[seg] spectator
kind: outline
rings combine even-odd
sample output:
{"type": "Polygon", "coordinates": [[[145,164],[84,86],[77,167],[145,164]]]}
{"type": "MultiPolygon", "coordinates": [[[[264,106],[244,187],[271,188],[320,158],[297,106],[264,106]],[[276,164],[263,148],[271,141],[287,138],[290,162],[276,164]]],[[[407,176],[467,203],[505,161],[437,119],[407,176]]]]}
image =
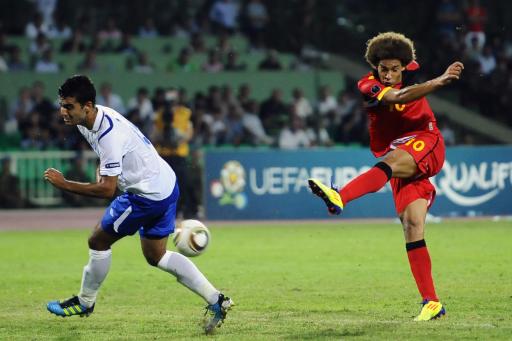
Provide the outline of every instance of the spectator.
{"type": "Polygon", "coordinates": [[[152,102],[149,98],[149,93],[146,87],[142,87],[137,90],[137,95],[128,101],[128,111],[137,110],[139,114],[140,120],[142,121],[142,125],[141,129],[145,136],[152,136],[153,122],[155,115],[153,108],[152,102]]]}
{"type": "Polygon", "coordinates": [[[465,39],[466,46],[470,45],[473,38],[477,38],[476,39],[479,49],[482,49],[486,42],[485,25],[487,21],[487,12],[485,8],[481,5],[479,0],[469,0],[469,4],[465,11],[466,18],[468,29],[465,39]]]}
{"type": "Polygon", "coordinates": [[[304,123],[300,118],[296,116],[292,116],[290,124],[286,124],[279,134],[278,146],[282,149],[292,149],[305,148],[311,146],[311,141],[308,135],[304,129],[304,123]]]}
{"type": "Polygon", "coordinates": [[[196,33],[200,30],[195,21],[192,17],[181,15],[178,14],[172,22],[172,25],[170,30],[170,34],[172,37],[186,39],[190,39],[192,33],[196,33]]]}
{"type": "Polygon", "coordinates": [[[77,65],[77,70],[83,73],[97,72],[100,68],[98,62],[97,64],[96,55],[96,51],[92,50],[88,50],[85,55],[84,59],[77,65]]]}
{"type": "Polygon", "coordinates": [[[94,50],[98,53],[110,53],[114,51],[114,46],[111,44],[104,44],[101,40],[98,32],[94,32],[96,33],[93,33],[89,44],[87,48],[89,50],[94,50]]]}
{"type": "Polygon", "coordinates": [[[224,112],[228,112],[229,106],[240,106],[239,102],[234,94],[231,86],[227,84],[226,84],[221,87],[221,102],[225,107],[225,108],[224,112]]]}
{"type": "Polygon", "coordinates": [[[106,19],[108,20],[107,21],[105,27],[99,31],[99,36],[100,40],[104,42],[107,41],[116,41],[120,40],[122,36],[122,32],[121,31],[118,27],[116,21],[113,16],[106,19]]]}
{"type": "Polygon", "coordinates": [[[261,50],[265,47],[264,40],[264,36],[269,19],[268,12],[266,7],[264,3],[260,0],[250,0],[245,9],[244,15],[247,21],[246,25],[246,29],[250,44],[252,50],[261,50]]]}
{"type": "Polygon", "coordinates": [[[49,27],[54,23],[53,20],[58,0],[35,0],[37,12],[41,15],[43,23],[47,26],[49,27]]]}
{"type": "Polygon", "coordinates": [[[43,56],[37,61],[34,70],[38,73],[56,73],[60,71],[60,67],[53,59],[53,53],[51,49],[49,49],[43,52],[43,56]]]}
{"type": "Polygon", "coordinates": [[[192,50],[191,52],[198,53],[202,53],[206,52],[206,44],[205,44],[203,36],[199,32],[195,32],[191,35],[190,40],[190,46],[192,50]]]}
{"type": "MultiPolygon", "coordinates": [[[[65,177],[70,180],[85,183],[89,183],[91,180],[84,170],[83,156],[80,153],[71,160],[70,168],[65,172],[65,177]]],[[[93,202],[92,198],[76,194],[66,191],[62,191],[62,196],[65,204],[69,206],[75,207],[79,207],[90,206],[93,202]]]]}
{"type": "Polygon", "coordinates": [[[279,89],[274,89],[271,94],[272,95],[261,104],[259,116],[266,131],[270,133],[271,135],[279,129],[280,124],[287,116],[287,108],[282,99],[282,91],[279,89]]]}
{"type": "Polygon", "coordinates": [[[29,70],[28,69],[28,65],[21,58],[21,52],[20,47],[16,46],[11,50],[8,62],[8,67],[10,72],[25,71],[29,70]]]}
{"type": "Polygon", "coordinates": [[[116,49],[116,47],[121,39],[123,35],[121,31],[117,26],[116,20],[112,17],[109,17],[106,22],[105,27],[98,32],[97,37],[98,40],[96,44],[100,46],[93,46],[96,50],[100,51],[100,49],[104,51],[112,51],[116,50],[117,52],[124,51],[123,43],[116,49]]]}
{"type": "Polygon", "coordinates": [[[217,39],[217,42],[214,48],[219,54],[220,58],[223,59],[233,50],[233,48],[229,40],[229,36],[226,34],[220,34],[217,39]]]}
{"type": "Polygon", "coordinates": [[[217,0],[213,5],[210,10],[209,17],[214,27],[214,31],[217,33],[227,33],[231,34],[235,33],[237,26],[237,20],[239,9],[238,4],[231,0],[217,0]]]}
{"type": "Polygon", "coordinates": [[[144,22],[144,24],[139,27],[138,32],[139,37],[144,38],[154,38],[159,36],[159,33],[155,25],[154,21],[151,17],[147,17],[144,22]]]}
{"type": "Polygon", "coordinates": [[[202,154],[200,150],[195,149],[191,153],[190,162],[187,168],[187,187],[185,191],[188,197],[187,203],[188,202],[187,206],[185,207],[184,216],[191,219],[197,219],[203,217],[200,211],[200,207],[202,202],[203,194],[202,195],[203,183],[203,169],[202,162],[203,158],[202,154]]]}
{"type": "Polygon", "coordinates": [[[282,67],[280,62],[278,58],[278,54],[277,51],[273,50],[269,50],[266,55],[265,59],[262,60],[259,65],[259,70],[274,71],[282,70],[282,67]]]}
{"type": "Polygon", "coordinates": [[[226,140],[227,128],[225,118],[224,120],[225,115],[220,107],[214,107],[212,111],[211,122],[209,122],[210,132],[210,139],[209,144],[216,146],[224,144],[226,140]]]}
{"type": "Polygon", "coordinates": [[[31,64],[34,65],[36,61],[42,57],[45,51],[52,49],[51,45],[48,41],[45,35],[41,33],[37,36],[36,40],[31,42],[29,46],[29,53],[31,60],[31,64]]]}
{"type": "MultiPolygon", "coordinates": [[[[196,100],[196,106],[194,109],[192,118],[193,122],[194,131],[195,133],[191,142],[196,148],[202,147],[210,142],[212,138],[211,133],[210,126],[213,120],[213,116],[205,112],[204,106],[197,105],[198,101],[196,100]]],[[[197,99],[197,93],[195,98],[197,99]]]]}
{"type": "Polygon", "coordinates": [[[11,158],[6,157],[1,160],[2,169],[0,175],[0,208],[21,208],[25,206],[25,200],[22,198],[21,193],[19,186],[19,181],[18,177],[11,172],[11,158]]]}
{"type": "Polygon", "coordinates": [[[40,13],[36,13],[33,18],[33,21],[31,21],[26,25],[25,30],[25,36],[31,40],[35,40],[38,36],[42,34],[42,35],[46,36],[48,32],[48,25],[43,22],[43,18],[41,14],[40,13]]]}
{"type": "Polygon", "coordinates": [[[40,81],[35,81],[32,87],[32,99],[34,103],[33,111],[39,113],[42,119],[42,125],[47,129],[52,121],[53,115],[56,109],[54,105],[48,98],[44,96],[45,89],[44,84],[40,81]]]}
{"type": "Polygon", "coordinates": [[[313,114],[313,110],[310,103],[308,99],[304,97],[304,95],[302,89],[298,88],[294,88],[292,92],[294,111],[301,119],[306,120],[307,120],[307,118],[313,114]]]}
{"type": "Polygon", "coordinates": [[[228,108],[228,113],[226,119],[226,132],[225,143],[230,144],[235,146],[239,146],[243,142],[244,138],[244,127],[242,118],[244,113],[238,105],[231,104],[228,108]]]}
{"type": "Polygon", "coordinates": [[[442,0],[438,6],[436,15],[437,21],[436,28],[441,39],[446,39],[452,43],[455,43],[457,36],[457,28],[461,23],[461,13],[456,3],[452,0],[442,0]]]}
{"type": "Polygon", "coordinates": [[[317,110],[320,115],[321,116],[325,116],[329,111],[336,110],[337,104],[336,100],[333,95],[332,97],[331,91],[329,87],[324,85],[325,86],[320,87],[318,97],[319,97],[317,105],[317,110]]]}
{"type": "Polygon", "coordinates": [[[80,29],[76,29],[73,33],[71,37],[70,37],[62,43],[60,50],[60,52],[65,53],[81,53],[85,51],[86,50],[86,46],[82,32],[80,29]]]}
{"type": "MultiPolygon", "coordinates": [[[[237,97],[238,102],[243,108],[247,109],[246,106],[252,101],[251,96],[251,89],[249,84],[245,83],[244,83],[239,86],[237,97]]],[[[257,114],[258,111],[253,112],[257,114]]]]}
{"type": "Polygon", "coordinates": [[[212,49],[211,49],[208,54],[208,58],[206,62],[202,64],[201,70],[210,73],[216,73],[222,71],[224,67],[220,60],[220,58],[219,54],[216,50],[212,49]]]}
{"type": "Polygon", "coordinates": [[[151,74],[153,73],[155,69],[154,64],[149,61],[148,54],[145,52],[140,52],[142,53],[138,53],[137,58],[136,64],[133,66],[133,70],[135,73],[146,74],[151,74]]]}
{"type": "MultiPolygon", "coordinates": [[[[193,128],[191,120],[191,111],[186,105],[186,92],[182,90],[178,92],[178,97],[176,100],[176,104],[171,107],[171,111],[167,113],[161,112],[155,120],[155,129],[159,137],[159,151],[164,151],[165,156],[164,158],[171,166],[176,174],[179,187],[185,189],[187,188],[187,158],[190,152],[190,147],[189,143],[193,136],[193,128]]],[[[188,194],[184,190],[180,195],[180,199],[178,203],[177,212],[178,215],[184,215],[189,199],[188,194]]]]}
{"type": "Polygon", "coordinates": [[[57,17],[49,27],[48,32],[47,30],[47,35],[49,39],[69,39],[72,35],[72,31],[70,27],[66,25],[64,21],[61,17],[57,17]]]}
{"type": "Polygon", "coordinates": [[[155,112],[159,111],[163,111],[165,106],[167,105],[166,97],[166,93],[164,89],[160,87],[157,87],[154,91],[153,97],[151,100],[153,108],[155,112]]]}
{"type": "Polygon", "coordinates": [[[339,95],[338,95],[336,108],[334,110],[334,115],[332,123],[335,125],[339,125],[346,117],[353,114],[356,109],[363,104],[360,101],[358,96],[351,90],[345,91],[340,91],[339,95]]]}
{"type": "Polygon", "coordinates": [[[265,130],[261,121],[257,114],[258,110],[258,105],[256,101],[250,100],[244,107],[244,113],[242,117],[242,123],[248,135],[247,138],[249,143],[253,145],[269,145],[273,143],[273,139],[266,134],[265,130]]]}
{"type": "Polygon", "coordinates": [[[244,63],[240,63],[238,60],[238,55],[236,51],[232,51],[227,54],[227,60],[224,66],[224,70],[227,71],[242,71],[246,70],[246,64],[244,63]]]}
{"type": "Polygon", "coordinates": [[[44,128],[42,128],[42,122],[40,113],[34,110],[29,117],[27,123],[24,127],[22,134],[21,146],[23,149],[34,150],[40,150],[44,148],[44,142],[42,138],[44,128]]]}
{"type": "Polygon", "coordinates": [[[465,46],[464,53],[464,58],[466,62],[470,62],[477,63],[479,64],[479,60],[481,56],[481,52],[482,50],[480,46],[479,47],[478,39],[477,37],[473,37],[470,41],[470,45],[465,46]]]}
{"type": "Polygon", "coordinates": [[[119,44],[115,49],[115,52],[119,53],[130,54],[137,54],[138,52],[137,48],[133,45],[131,35],[127,33],[123,33],[121,42],[119,44]]]}
{"type": "Polygon", "coordinates": [[[31,96],[31,90],[27,87],[22,87],[19,91],[18,98],[12,103],[10,108],[8,118],[5,127],[6,133],[11,133],[15,132],[23,127],[28,123],[30,114],[34,108],[35,104],[31,96]]]}
{"type": "Polygon", "coordinates": [[[176,60],[170,62],[167,66],[167,70],[171,72],[179,71],[184,72],[194,72],[199,70],[199,66],[195,63],[190,60],[191,56],[189,48],[183,48],[180,53],[176,60]]]}
{"type": "MultiPolygon", "coordinates": [[[[361,105],[357,105],[354,109],[352,113],[344,117],[343,119],[335,140],[338,142],[347,143],[355,143],[368,144],[367,114],[363,112],[361,105]]],[[[329,118],[329,113],[326,117],[329,118]]]]}
{"type": "Polygon", "coordinates": [[[100,94],[97,98],[97,104],[107,106],[113,109],[124,116],[126,114],[125,107],[122,99],[119,95],[112,92],[112,85],[106,82],[101,85],[100,90],[100,94]]]}
{"type": "Polygon", "coordinates": [[[484,76],[488,76],[496,67],[496,59],[493,52],[492,48],[488,45],[486,45],[483,50],[482,54],[479,56],[478,60],[480,64],[480,69],[484,76]]]}
{"type": "Polygon", "coordinates": [[[446,146],[452,146],[456,144],[455,134],[453,130],[448,125],[446,120],[440,117],[437,119],[437,123],[441,132],[443,136],[444,140],[446,146]]]}
{"type": "Polygon", "coordinates": [[[333,145],[333,141],[330,136],[327,127],[327,122],[330,120],[324,119],[314,119],[312,125],[306,129],[306,134],[307,134],[312,146],[319,146],[328,147],[333,145]]]}

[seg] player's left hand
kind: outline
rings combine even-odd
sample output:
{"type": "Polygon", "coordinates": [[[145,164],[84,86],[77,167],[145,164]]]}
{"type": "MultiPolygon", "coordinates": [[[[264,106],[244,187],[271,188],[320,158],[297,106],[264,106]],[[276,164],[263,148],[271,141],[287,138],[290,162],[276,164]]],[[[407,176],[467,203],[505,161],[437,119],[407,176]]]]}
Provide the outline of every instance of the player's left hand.
{"type": "Polygon", "coordinates": [[[448,67],[444,73],[444,74],[437,78],[441,86],[447,85],[448,84],[455,80],[459,79],[464,68],[464,66],[461,62],[457,61],[448,66],[448,67]]]}
{"type": "Polygon", "coordinates": [[[63,175],[59,170],[52,168],[48,168],[44,173],[44,179],[48,181],[53,185],[59,188],[63,188],[65,185],[66,181],[63,175]]]}

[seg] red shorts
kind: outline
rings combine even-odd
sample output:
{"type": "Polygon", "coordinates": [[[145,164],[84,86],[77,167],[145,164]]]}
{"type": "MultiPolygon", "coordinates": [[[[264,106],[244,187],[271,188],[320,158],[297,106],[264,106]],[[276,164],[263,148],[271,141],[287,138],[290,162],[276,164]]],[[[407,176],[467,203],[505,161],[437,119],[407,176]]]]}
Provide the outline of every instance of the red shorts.
{"type": "Polygon", "coordinates": [[[420,198],[427,199],[429,209],[434,200],[436,192],[429,178],[440,172],[444,163],[445,157],[445,146],[441,133],[436,131],[432,132],[423,132],[413,133],[392,142],[392,149],[398,148],[406,151],[413,157],[418,167],[418,174],[413,177],[405,179],[397,178],[391,178],[390,183],[392,188],[396,211],[400,215],[410,203],[420,198]]]}

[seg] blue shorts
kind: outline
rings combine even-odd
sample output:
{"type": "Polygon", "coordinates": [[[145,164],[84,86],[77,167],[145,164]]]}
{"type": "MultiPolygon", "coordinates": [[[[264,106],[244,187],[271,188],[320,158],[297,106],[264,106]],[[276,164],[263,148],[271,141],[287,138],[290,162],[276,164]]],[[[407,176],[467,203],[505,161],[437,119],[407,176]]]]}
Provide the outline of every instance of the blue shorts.
{"type": "Polygon", "coordinates": [[[139,231],[141,238],[158,239],[166,237],[174,232],[175,224],[177,202],[180,194],[177,182],[173,191],[170,196],[165,199],[160,201],[156,201],[141,197],[131,193],[125,193],[115,198],[106,210],[101,222],[101,226],[103,230],[110,234],[120,236],[132,235],[139,231]]]}

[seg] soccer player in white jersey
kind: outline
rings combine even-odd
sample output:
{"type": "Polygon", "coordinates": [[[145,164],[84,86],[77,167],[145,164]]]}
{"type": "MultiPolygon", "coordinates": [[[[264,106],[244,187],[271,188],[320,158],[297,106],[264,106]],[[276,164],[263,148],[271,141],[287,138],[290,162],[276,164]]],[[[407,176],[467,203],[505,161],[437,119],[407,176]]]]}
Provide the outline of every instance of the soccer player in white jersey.
{"type": "Polygon", "coordinates": [[[139,232],[143,254],[150,265],[157,267],[175,276],[180,283],[205,299],[207,306],[208,317],[205,321],[205,332],[210,334],[216,326],[220,326],[233,302],[214,287],[189,259],[180,254],[166,249],[168,237],[174,231],[177,201],[179,197],[179,190],[174,171],[157,153],[150,141],[130,122],[111,108],[95,104],[96,91],[92,82],[87,76],[77,75],[66,80],[59,89],[60,105],[60,114],[66,125],[76,125],[99,157],[100,161],[96,183],[81,183],[66,179],[60,171],[50,168],[45,171],[44,178],[59,189],[83,195],[104,198],[112,198],[118,188],[124,193],[116,197],[107,208],[101,221],[97,224],[88,241],[89,249],[89,261],[83,270],[81,289],[78,295],[63,301],[52,301],[47,304],[47,308],[51,313],[64,317],[75,315],[88,316],[93,312],[98,291],[110,268],[112,255],[111,246],[119,239],[139,232]]]}

